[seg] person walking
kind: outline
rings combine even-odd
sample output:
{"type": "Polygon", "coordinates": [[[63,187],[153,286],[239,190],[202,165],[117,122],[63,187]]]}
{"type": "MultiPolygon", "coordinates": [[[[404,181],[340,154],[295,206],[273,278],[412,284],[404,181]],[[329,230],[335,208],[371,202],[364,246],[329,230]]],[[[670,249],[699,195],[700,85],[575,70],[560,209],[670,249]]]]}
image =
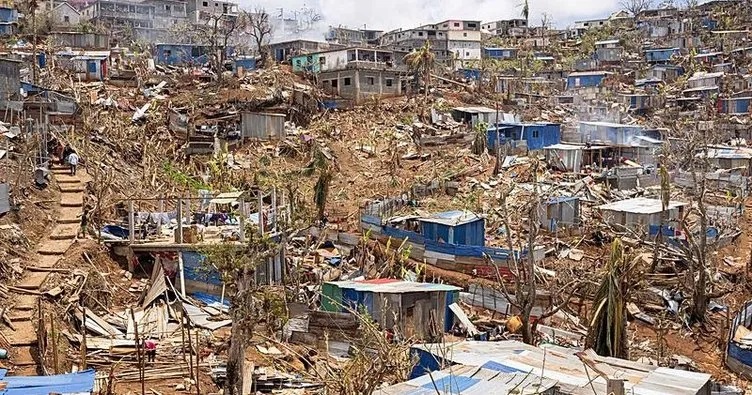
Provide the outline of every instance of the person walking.
{"type": "Polygon", "coordinates": [[[86,238],[88,231],[88,226],[90,213],[91,209],[88,204],[83,206],[80,223],[80,228],[76,235],[76,241],[80,234],[82,238],[86,238]]]}
{"type": "Polygon", "coordinates": [[[75,151],[71,153],[68,155],[67,160],[70,166],[70,172],[71,176],[75,176],[76,174],[77,166],[79,162],[79,157],[75,151]]]}
{"type": "Polygon", "coordinates": [[[144,341],[144,347],[146,351],[147,357],[147,362],[154,362],[156,356],[157,342],[151,339],[148,339],[144,341]]]}

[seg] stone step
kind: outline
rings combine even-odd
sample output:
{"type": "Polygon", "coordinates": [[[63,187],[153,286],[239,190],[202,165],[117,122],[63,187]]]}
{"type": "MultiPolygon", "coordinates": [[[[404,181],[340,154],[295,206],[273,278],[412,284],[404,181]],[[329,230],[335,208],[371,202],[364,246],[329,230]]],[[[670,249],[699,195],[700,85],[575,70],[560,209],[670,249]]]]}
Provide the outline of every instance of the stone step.
{"type": "Polygon", "coordinates": [[[8,315],[10,319],[13,323],[24,321],[30,321],[36,317],[32,310],[12,310],[8,315]]]}
{"type": "Polygon", "coordinates": [[[16,287],[23,289],[34,290],[39,290],[43,284],[47,279],[49,275],[49,272],[29,272],[25,277],[20,283],[16,284],[16,287]]]}
{"type": "Polygon", "coordinates": [[[60,191],[63,193],[80,193],[84,192],[85,188],[84,188],[83,184],[79,183],[77,184],[63,184],[59,186],[60,191]]]}
{"type": "Polygon", "coordinates": [[[54,174],[53,172],[55,180],[58,184],[80,184],[81,182],[79,178],[75,176],[71,176],[66,174],[54,174]]]}
{"type": "Polygon", "coordinates": [[[6,326],[1,331],[10,344],[12,346],[16,347],[37,345],[36,322],[30,321],[19,321],[18,323],[14,323],[15,331],[6,326]]]}
{"type": "Polygon", "coordinates": [[[13,311],[24,310],[28,310],[30,311],[36,308],[37,306],[38,297],[33,295],[27,294],[15,294],[15,303],[13,306],[13,311]]]}
{"type": "Polygon", "coordinates": [[[56,266],[60,260],[60,257],[55,255],[46,255],[36,254],[29,262],[29,266],[27,266],[27,270],[34,270],[35,267],[40,268],[51,268],[56,266]]]}
{"type": "Polygon", "coordinates": [[[76,224],[80,223],[80,216],[82,212],[81,208],[77,207],[63,207],[59,210],[57,224],[76,224]]]}
{"type": "MultiPolygon", "coordinates": [[[[27,346],[19,347],[12,349],[9,356],[11,362],[18,367],[32,367],[35,371],[37,362],[36,362],[32,353],[34,351],[31,347],[27,346]]],[[[20,373],[16,370],[15,374],[17,375],[20,373]]],[[[33,371],[30,375],[34,375],[33,371]]]]}
{"type": "Polygon", "coordinates": [[[43,255],[63,255],[67,251],[70,246],[71,242],[66,240],[49,240],[37,249],[37,253],[43,255]]]}
{"type": "Polygon", "coordinates": [[[83,207],[83,195],[80,193],[62,193],[60,199],[60,207],[83,207]]]}
{"type": "Polygon", "coordinates": [[[79,225],[75,223],[69,223],[65,224],[58,224],[52,232],[49,237],[52,240],[71,240],[75,238],[79,229],[79,225]]]}

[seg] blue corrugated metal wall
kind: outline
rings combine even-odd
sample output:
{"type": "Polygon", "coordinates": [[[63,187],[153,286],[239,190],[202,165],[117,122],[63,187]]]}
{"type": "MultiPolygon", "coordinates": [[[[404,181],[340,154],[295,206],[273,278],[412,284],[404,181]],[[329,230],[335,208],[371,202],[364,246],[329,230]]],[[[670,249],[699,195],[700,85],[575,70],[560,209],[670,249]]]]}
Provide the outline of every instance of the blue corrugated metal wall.
{"type": "Polygon", "coordinates": [[[580,87],[596,87],[600,85],[605,76],[603,75],[584,75],[582,76],[572,76],[568,77],[567,82],[567,89],[572,89],[580,87]],[[579,85],[576,84],[579,78],[579,85]]]}
{"type": "Polygon", "coordinates": [[[441,369],[441,363],[438,357],[431,353],[417,348],[411,348],[411,355],[419,361],[414,367],[410,375],[409,379],[413,379],[425,375],[426,373],[436,371],[441,369]]]}
{"type": "Polygon", "coordinates": [[[484,246],[485,244],[485,231],[484,220],[475,221],[455,227],[454,234],[454,240],[453,244],[461,245],[484,246]]]}
{"type": "Polygon", "coordinates": [[[183,261],[185,278],[188,280],[201,281],[211,285],[220,286],[222,285],[222,280],[220,274],[216,270],[210,269],[205,265],[203,264],[204,256],[197,252],[185,251],[181,253],[183,261]]]}

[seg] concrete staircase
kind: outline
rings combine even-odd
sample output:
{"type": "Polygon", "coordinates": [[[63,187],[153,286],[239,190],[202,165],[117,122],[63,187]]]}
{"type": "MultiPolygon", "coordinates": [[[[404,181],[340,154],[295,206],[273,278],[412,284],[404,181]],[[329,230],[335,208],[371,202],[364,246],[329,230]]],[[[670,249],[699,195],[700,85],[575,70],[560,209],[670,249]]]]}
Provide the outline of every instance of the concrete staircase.
{"type": "Polygon", "coordinates": [[[54,166],[51,170],[54,180],[60,191],[59,209],[56,224],[52,226],[47,237],[39,242],[35,253],[27,263],[22,279],[14,286],[19,289],[12,292],[15,302],[8,314],[15,328],[2,327],[2,333],[10,342],[9,360],[17,369],[13,374],[24,375],[37,374],[38,360],[37,341],[37,329],[39,317],[37,309],[40,296],[45,290],[44,285],[51,271],[57,268],[57,264],[73,243],[78,232],[84,197],[84,186],[79,176],[70,176],[68,167],[54,166]]]}

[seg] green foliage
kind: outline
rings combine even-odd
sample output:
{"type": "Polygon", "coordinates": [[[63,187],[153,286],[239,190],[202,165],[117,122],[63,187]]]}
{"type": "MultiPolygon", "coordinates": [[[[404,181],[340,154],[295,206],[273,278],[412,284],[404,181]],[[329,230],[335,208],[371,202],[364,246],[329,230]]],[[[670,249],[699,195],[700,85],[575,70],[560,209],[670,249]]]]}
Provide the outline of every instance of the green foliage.
{"type": "Polygon", "coordinates": [[[472,147],[472,152],[476,155],[481,155],[486,152],[487,144],[487,136],[488,124],[485,122],[479,122],[474,128],[474,137],[472,147]]]}
{"type": "Polygon", "coordinates": [[[431,49],[430,43],[427,39],[422,47],[408,54],[404,58],[404,60],[410,70],[422,77],[426,95],[427,95],[430,83],[431,74],[435,64],[435,55],[431,49]]]}
{"type": "Polygon", "coordinates": [[[176,184],[194,191],[203,189],[207,190],[211,188],[209,186],[199,179],[188,175],[177,168],[169,161],[164,161],[162,164],[162,171],[166,177],[173,181],[176,184]]]}
{"type": "Polygon", "coordinates": [[[329,187],[334,175],[331,168],[331,161],[324,152],[317,142],[313,147],[312,158],[302,172],[303,175],[309,177],[318,174],[318,178],[314,187],[314,194],[313,199],[318,211],[318,218],[323,220],[329,192],[329,187]]]}

